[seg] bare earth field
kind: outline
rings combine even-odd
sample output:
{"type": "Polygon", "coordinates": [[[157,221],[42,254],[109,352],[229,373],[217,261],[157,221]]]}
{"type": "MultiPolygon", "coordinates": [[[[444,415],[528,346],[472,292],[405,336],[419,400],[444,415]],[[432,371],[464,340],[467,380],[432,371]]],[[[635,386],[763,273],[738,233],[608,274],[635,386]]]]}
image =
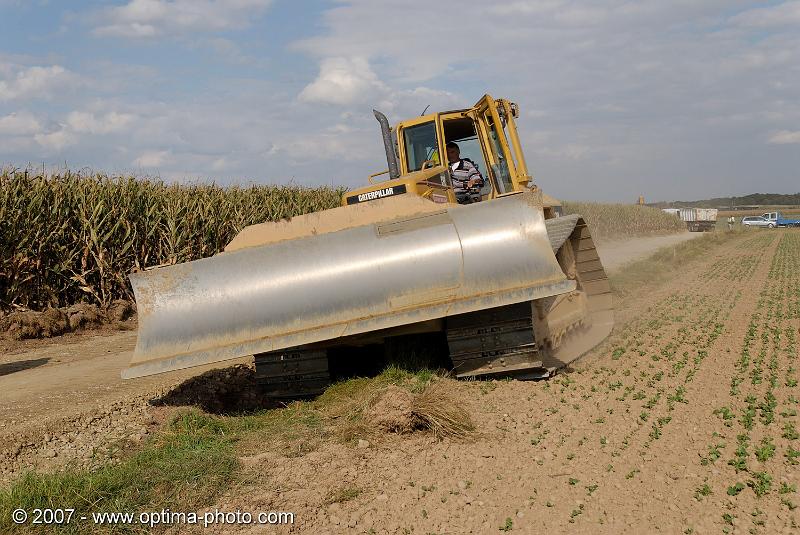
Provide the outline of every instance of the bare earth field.
{"type": "MultiPolygon", "coordinates": [[[[307,447],[262,450],[259,444],[242,444],[239,450],[244,476],[214,504],[221,510],[294,512],[295,525],[268,530],[280,533],[550,533],[791,533],[798,531],[796,505],[799,462],[797,340],[800,335],[800,231],[743,232],[616,303],[618,326],[609,339],[571,369],[548,381],[445,382],[472,417],[478,433],[468,440],[436,440],[427,433],[368,435],[368,441],[310,441],[307,447]]],[[[117,456],[120,445],[147,440],[173,408],[152,407],[147,403],[198,372],[194,370],[129,382],[118,379],[135,343],[135,330],[22,343],[7,343],[0,358],[0,476],[8,482],[27,468],[54,469],[70,463],[93,467],[117,456]]],[[[601,245],[600,252],[610,272],[652,250],[695,235],[601,245]]],[[[227,526],[228,531],[262,533],[262,526],[227,526]]]]}

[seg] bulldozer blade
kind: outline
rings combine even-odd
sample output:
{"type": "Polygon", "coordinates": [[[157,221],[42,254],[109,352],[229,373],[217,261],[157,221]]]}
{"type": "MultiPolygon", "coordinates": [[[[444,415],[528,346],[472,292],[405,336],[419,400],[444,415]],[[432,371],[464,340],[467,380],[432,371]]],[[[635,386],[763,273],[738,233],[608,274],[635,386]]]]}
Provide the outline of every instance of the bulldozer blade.
{"type": "MultiPolygon", "coordinates": [[[[467,206],[451,205],[436,211],[218,254],[209,258],[132,274],[130,278],[136,298],[139,321],[138,340],[129,368],[122,372],[123,378],[133,378],[293,347],[566,293],[575,290],[577,281],[566,279],[551,246],[537,189],[467,206]]],[[[391,198],[370,201],[391,208],[391,198]]],[[[359,210],[358,204],[336,210],[359,210]]]]}

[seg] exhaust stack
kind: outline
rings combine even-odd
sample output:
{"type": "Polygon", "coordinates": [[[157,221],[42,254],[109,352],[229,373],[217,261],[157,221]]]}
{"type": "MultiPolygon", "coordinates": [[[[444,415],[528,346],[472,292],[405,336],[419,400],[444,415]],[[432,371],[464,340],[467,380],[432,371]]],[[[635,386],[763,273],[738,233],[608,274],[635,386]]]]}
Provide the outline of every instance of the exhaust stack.
{"type": "Polygon", "coordinates": [[[376,110],[373,110],[374,115],[380,124],[389,171],[390,179],[394,179],[399,178],[400,174],[397,157],[395,153],[394,146],[392,139],[391,131],[387,117],[382,113],[376,110]]]}

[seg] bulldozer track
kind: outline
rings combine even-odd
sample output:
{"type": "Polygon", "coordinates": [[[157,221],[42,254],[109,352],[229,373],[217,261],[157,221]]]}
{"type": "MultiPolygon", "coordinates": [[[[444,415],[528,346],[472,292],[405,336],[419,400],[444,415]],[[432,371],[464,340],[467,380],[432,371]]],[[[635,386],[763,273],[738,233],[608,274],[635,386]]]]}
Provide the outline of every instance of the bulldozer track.
{"type": "MultiPolygon", "coordinates": [[[[578,358],[585,350],[583,339],[595,336],[584,316],[551,332],[544,338],[536,340],[533,302],[528,301],[452,317],[447,319],[447,339],[454,371],[457,377],[504,375],[539,377],[546,377],[578,358]]],[[[611,310],[611,288],[588,228],[581,215],[571,215],[545,220],[549,241],[554,253],[559,253],[560,261],[568,278],[573,278],[588,298],[588,313],[611,310]]],[[[556,296],[540,300],[548,311],[556,296]]]]}
{"type": "Polygon", "coordinates": [[[478,375],[507,374],[519,370],[527,370],[541,366],[541,362],[538,358],[538,349],[534,335],[531,302],[522,303],[459,315],[448,319],[447,324],[447,337],[451,360],[457,377],[465,377],[478,375]]]}
{"type": "Polygon", "coordinates": [[[329,386],[331,380],[328,365],[327,349],[298,347],[277,351],[253,355],[256,371],[256,379],[266,396],[276,398],[293,398],[308,397],[320,394],[329,386]]]}
{"type": "Polygon", "coordinates": [[[582,221],[582,216],[575,214],[545,220],[545,224],[548,236],[553,252],[556,253],[570,236],[575,228],[579,221],[582,221]]]}

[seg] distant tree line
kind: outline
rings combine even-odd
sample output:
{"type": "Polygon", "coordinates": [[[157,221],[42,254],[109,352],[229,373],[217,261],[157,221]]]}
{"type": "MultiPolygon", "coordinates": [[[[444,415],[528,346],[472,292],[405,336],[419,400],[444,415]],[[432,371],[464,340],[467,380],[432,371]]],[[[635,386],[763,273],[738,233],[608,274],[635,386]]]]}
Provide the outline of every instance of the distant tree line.
{"type": "Polygon", "coordinates": [[[660,208],[705,207],[728,208],[772,205],[795,206],[800,206],[800,193],[792,194],[755,193],[743,196],[723,197],[692,201],[679,201],[650,203],[649,205],[660,208]]]}

